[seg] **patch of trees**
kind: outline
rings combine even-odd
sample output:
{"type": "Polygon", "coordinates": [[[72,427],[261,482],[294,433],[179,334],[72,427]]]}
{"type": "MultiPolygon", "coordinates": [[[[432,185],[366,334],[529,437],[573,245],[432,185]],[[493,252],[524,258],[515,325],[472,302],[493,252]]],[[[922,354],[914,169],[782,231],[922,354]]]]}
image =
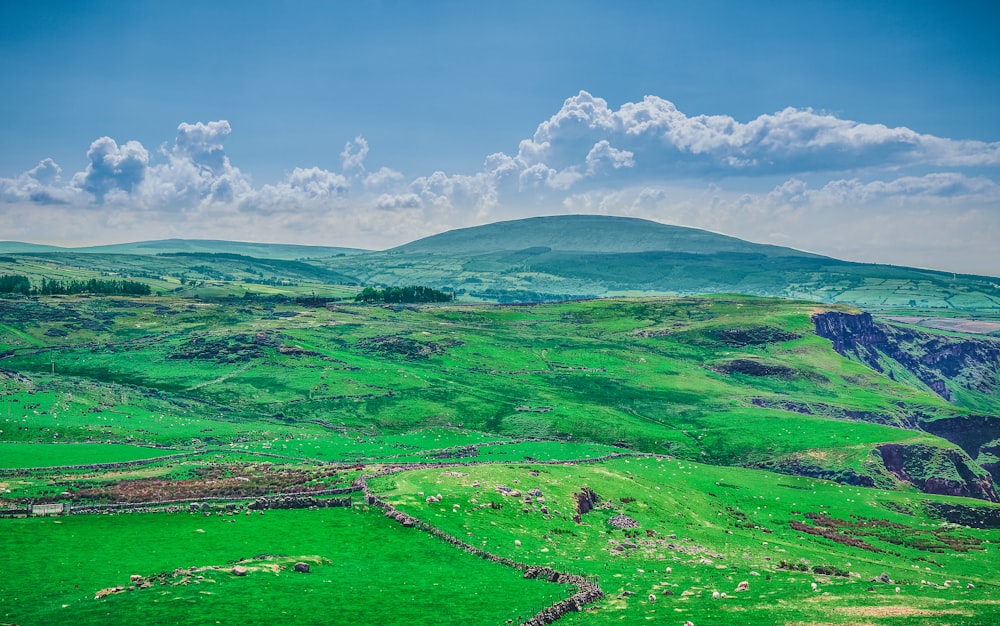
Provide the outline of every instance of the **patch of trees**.
{"type": "Polygon", "coordinates": [[[142,296],[151,294],[151,289],[149,285],[140,282],[125,280],[106,280],[100,279],[78,280],[51,280],[44,277],[39,285],[33,286],[27,276],[19,275],[1,275],[0,280],[0,293],[28,295],[68,295],[86,293],[106,295],[123,295],[142,296]]]}
{"type": "Polygon", "coordinates": [[[423,286],[408,286],[406,287],[387,287],[383,289],[376,289],[372,287],[365,287],[360,293],[355,296],[355,302],[371,303],[423,303],[450,302],[454,300],[454,294],[423,286]]]}
{"type": "Polygon", "coordinates": [[[30,281],[27,277],[19,275],[2,275],[0,278],[0,293],[14,293],[28,295],[31,291],[30,281]]]}

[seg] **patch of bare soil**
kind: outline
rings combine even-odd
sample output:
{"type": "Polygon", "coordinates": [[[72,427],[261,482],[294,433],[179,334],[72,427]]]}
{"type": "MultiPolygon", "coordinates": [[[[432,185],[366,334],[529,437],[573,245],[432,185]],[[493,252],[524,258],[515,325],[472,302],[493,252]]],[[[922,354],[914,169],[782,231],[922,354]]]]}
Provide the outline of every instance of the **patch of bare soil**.
{"type": "Polygon", "coordinates": [[[934,617],[951,615],[952,616],[968,616],[968,613],[954,609],[940,610],[922,609],[901,605],[886,605],[884,606],[860,606],[838,607],[833,610],[839,613],[853,617],[876,618],[905,617],[934,617]]]}

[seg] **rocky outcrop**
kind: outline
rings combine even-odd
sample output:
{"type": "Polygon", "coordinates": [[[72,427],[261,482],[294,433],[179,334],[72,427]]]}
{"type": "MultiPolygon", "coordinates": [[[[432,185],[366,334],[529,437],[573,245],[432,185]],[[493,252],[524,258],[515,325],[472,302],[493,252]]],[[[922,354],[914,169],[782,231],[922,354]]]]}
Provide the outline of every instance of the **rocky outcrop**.
{"type": "Polygon", "coordinates": [[[974,471],[974,462],[961,450],[945,449],[923,444],[884,444],[875,448],[881,456],[885,468],[899,480],[912,484],[926,493],[970,497],[996,502],[1000,502],[1000,497],[989,474],[974,471]]]}
{"type": "Polygon", "coordinates": [[[952,503],[943,503],[927,501],[924,505],[925,510],[931,515],[951,523],[976,528],[986,528],[995,529],[1000,528],[1000,507],[986,505],[973,507],[952,503]]]}
{"type": "MultiPolygon", "coordinates": [[[[953,399],[949,383],[962,388],[983,393],[993,393],[998,389],[1000,365],[1000,340],[984,337],[960,337],[922,331],[885,322],[876,322],[869,313],[851,314],[836,312],[814,314],[813,320],[817,334],[830,340],[838,353],[860,361],[880,372],[886,371],[886,366],[895,364],[911,373],[936,393],[947,400],[953,399]]],[[[894,376],[890,368],[889,375],[894,376]]]]}
{"type": "Polygon", "coordinates": [[[921,426],[925,431],[951,441],[960,447],[971,457],[976,458],[993,442],[1000,439],[1000,417],[981,415],[961,415],[923,422],[921,426]]]}
{"type": "Polygon", "coordinates": [[[583,487],[581,491],[573,495],[576,501],[576,514],[573,520],[577,523],[582,523],[581,516],[593,509],[600,498],[593,490],[588,487],[583,487]]]}
{"type": "Polygon", "coordinates": [[[876,481],[873,477],[847,467],[825,467],[811,461],[807,458],[792,455],[751,464],[748,467],[779,473],[823,479],[844,484],[867,487],[876,487],[876,481]]]}

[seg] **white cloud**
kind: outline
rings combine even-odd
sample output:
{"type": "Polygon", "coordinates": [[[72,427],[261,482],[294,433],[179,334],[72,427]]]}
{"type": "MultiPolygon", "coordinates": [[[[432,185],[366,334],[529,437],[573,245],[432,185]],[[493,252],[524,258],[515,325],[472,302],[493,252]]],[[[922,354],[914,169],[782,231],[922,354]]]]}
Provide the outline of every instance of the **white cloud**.
{"type": "Polygon", "coordinates": [[[651,95],[636,103],[627,103],[614,111],[605,101],[584,91],[568,99],[557,113],[538,126],[533,136],[520,142],[517,158],[527,167],[541,163],[557,171],[580,165],[603,142],[628,155],[629,166],[651,175],[679,177],[714,174],[763,175],[778,173],[837,171],[919,165],[947,167],[1000,165],[1000,143],[950,140],[914,132],[909,129],[861,123],[806,109],[789,108],[742,123],[727,115],[686,116],[672,102],[651,95]]]}
{"type": "Polygon", "coordinates": [[[346,143],[344,149],[340,154],[345,172],[356,169],[364,171],[364,162],[367,156],[369,149],[368,143],[363,136],[359,135],[354,140],[346,143]]]}
{"type": "Polygon", "coordinates": [[[859,123],[809,109],[787,109],[742,122],[725,115],[687,115],[667,100],[653,96],[615,108],[587,92],[579,92],[542,123],[510,153],[496,152],[465,172],[436,171],[411,178],[387,166],[368,166],[369,144],[361,134],[344,144],[341,172],[297,166],[277,182],[258,184],[231,162],[224,147],[233,130],[227,120],[179,124],[174,142],[150,153],[140,142],[100,137],[88,148],[86,168],[66,178],[51,158],[12,178],[0,178],[0,238],[13,238],[26,218],[37,232],[57,237],[102,233],[104,241],[157,236],[196,236],[386,247],[448,228],[560,211],[628,215],[705,228],[758,241],[781,243],[854,258],[864,257],[864,249],[894,251],[882,260],[909,259],[921,249],[943,255],[944,242],[953,242],[959,256],[995,259],[995,244],[985,239],[1000,230],[1000,188],[997,181],[1000,143],[952,140],[883,125],[859,123]]]}
{"type": "Polygon", "coordinates": [[[24,172],[16,178],[0,178],[0,202],[28,202],[40,204],[66,204],[71,202],[81,193],[77,190],[61,185],[61,168],[52,158],[45,158],[33,168],[24,172]]]}
{"type": "Polygon", "coordinates": [[[411,193],[405,193],[403,194],[382,194],[375,200],[375,206],[382,210],[413,209],[422,207],[422,200],[417,194],[411,193]]]}
{"type": "Polygon", "coordinates": [[[369,188],[382,188],[402,181],[405,177],[402,173],[387,167],[380,167],[378,170],[368,175],[364,179],[363,184],[369,188]]]}
{"type": "Polygon", "coordinates": [[[87,153],[88,165],[85,171],[78,173],[73,177],[72,186],[83,191],[93,194],[98,202],[103,202],[107,195],[126,196],[144,180],[149,161],[149,153],[138,141],[128,141],[120,146],[111,138],[106,136],[93,141],[87,153]]]}

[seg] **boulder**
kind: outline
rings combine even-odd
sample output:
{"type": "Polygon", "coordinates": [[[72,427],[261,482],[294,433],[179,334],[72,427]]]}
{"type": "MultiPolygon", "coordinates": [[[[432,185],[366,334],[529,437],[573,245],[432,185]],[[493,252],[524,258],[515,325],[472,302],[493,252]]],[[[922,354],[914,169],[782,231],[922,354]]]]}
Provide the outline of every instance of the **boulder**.
{"type": "Polygon", "coordinates": [[[239,576],[246,576],[248,572],[247,568],[243,566],[236,565],[231,570],[234,575],[239,576]]]}
{"type": "Polygon", "coordinates": [[[306,573],[310,573],[310,564],[303,562],[296,562],[293,568],[294,572],[306,573]]]}

